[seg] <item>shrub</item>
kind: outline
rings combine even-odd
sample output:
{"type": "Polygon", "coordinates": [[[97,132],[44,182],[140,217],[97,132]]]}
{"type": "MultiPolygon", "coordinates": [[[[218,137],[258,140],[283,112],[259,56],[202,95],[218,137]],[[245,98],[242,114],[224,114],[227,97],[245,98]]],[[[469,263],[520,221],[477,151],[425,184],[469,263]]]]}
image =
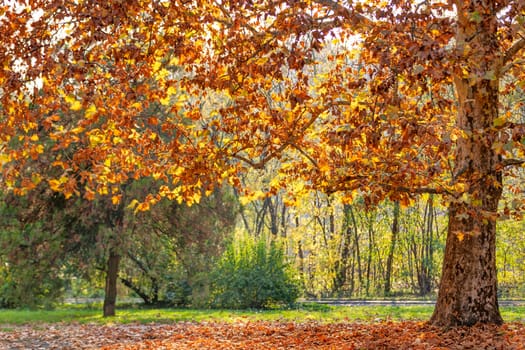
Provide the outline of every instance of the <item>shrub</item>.
{"type": "Polygon", "coordinates": [[[269,243],[263,238],[255,239],[247,237],[236,244],[233,243],[228,247],[213,274],[212,294],[213,298],[212,305],[216,307],[231,308],[266,308],[274,306],[293,303],[299,295],[298,285],[294,278],[294,272],[286,260],[282,246],[273,241],[269,243]]]}

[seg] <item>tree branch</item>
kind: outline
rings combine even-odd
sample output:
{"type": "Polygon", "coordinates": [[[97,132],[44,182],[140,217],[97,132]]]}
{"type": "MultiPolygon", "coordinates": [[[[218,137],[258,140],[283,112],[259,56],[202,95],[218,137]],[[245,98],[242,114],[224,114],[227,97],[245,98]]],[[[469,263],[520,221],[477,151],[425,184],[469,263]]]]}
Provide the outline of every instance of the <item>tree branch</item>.
{"type": "Polygon", "coordinates": [[[343,17],[351,22],[353,27],[354,26],[367,25],[371,23],[371,21],[363,15],[357,12],[342,5],[336,1],[332,0],[313,0],[317,3],[321,5],[329,8],[333,10],[335,14],[343,17]]]}
{"type": "Polygon", "coordinates": [[[123,284],[134,292],[142,299],[143,299],[145,304],[152,304],[152,301],[146,292],[142,291],[142,290],[139,286],[135,285],[132,281],[125,278],[119,276],[119,278],[123,284]]]}
{"type": "Polygon", "coordinates": [[[519,166],[525,164],[525,159],[504,159],[500,164],[502,168],[510,167],[511,166],[519,166]]]}
{"type": "Polygon", "coordinates": [[[502,60],[502,64],[505,64],[511,60],[519,51],[525,47],[525,38],[521,37],[518,41],[514,42],[512,46],[505,52],[502,60]]]}
{"type": "Polygon", "coordinates": [[[514,67],[525,64],[525,60],[515,60],[505,65],[501,70],[501,74],[506,74],[508,71],[514,67]]]}

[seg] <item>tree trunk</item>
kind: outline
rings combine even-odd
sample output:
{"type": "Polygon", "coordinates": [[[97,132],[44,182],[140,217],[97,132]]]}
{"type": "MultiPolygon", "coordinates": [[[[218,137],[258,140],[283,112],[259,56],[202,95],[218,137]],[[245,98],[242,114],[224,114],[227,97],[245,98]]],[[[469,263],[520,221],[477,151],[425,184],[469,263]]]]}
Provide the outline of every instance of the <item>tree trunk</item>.
{"type": "Polygon", "coordinates": [[[353,251],[355,254],[355,258],[353,259],[352,274],[352,291],[355,290],[353,282],[354,280],[354,272],[355,266],[357,266],[358,278],[358,285],[357,294],[359,295],[361,293],[362,283],[363,285],[362,279],[363,281],[362,273],[361,260],[359,240],[359,233],[356,219],[352,207],[348,206],[350,217],[352,221],[352,225],[354,229],[354,242],[353,251]]]}
{"type": "Polygon", "coordinates": [[[106,317],[111,316],[115,316],[116,303],[117,293],[117,285],[119,266],[120,259],[120,255],[115,252],[112,248],[108,259],[108,268],[106,276],[105,293],[103,308],[103,316],[106,317]]]}
{"type": "Polygon", "coordinates": [[[372,219],[367,213],[366,216],[367,221],[368,243],[368,252],[366,270],[365,294],[367,297],[369,296],[372,265],[373,250],[375,242],[374,237],[374,231],[372,219]]]}
{"type": "Polygon", "coordinates": [[[458,23],[456,41],[459,63],[458,70],[454,76],[458,103],[457,128],[462,132],[456,143],[455,166],[453,178],[457,183],[456,188],[460,195],[451,201],[449,208],[449,225],[441,281],[437,303],[431,320],[433,324],[447,327],[480,323],[502,324],[502,319],[498,309],[495,252],[496,226],[497,211],[502,189],[501,159],[491,145],[497,140],[498,131],[494,124],[498,114],[498,66],[499,50],[497,36],[496,1],[472,0],[470,1],[458,1],[458,23]],[[460,67],[468,69],[468,74],[459,73],[460,67]]]}
{"type": "MultiPolygon", "coordinates": [[[[341,295],[343,291],[344,287],[347,282],[347,277],[350,260],[350,255],[351,249],[350,249],[352,238],[352,227],[350,221],[349,214],[349,210],[350,206],[346,203],[343,210],[344,214],[344,220],[342,229],[341,240],[340,257],[335,261],[334,272],[335,270],[335,275],[333,279],[333,283],[332,292],[341,295]]],[[[333,213],[330,215],[333,216],[333,213]]]]}
{"type": "Polygon", "coordinates": [[[384,295],[390,295],[391,291],[391,278],[393,265],[393,261],[395,249],[397,238],[399,234],[399,219],[400,211],[399,202],[394,202],[393,220],[391,230],[392,235],[391,238],[391,242],[387,259],[386,265],[386,269],[384,289],[384,295]]]}
{"type": "Polygon", "coordinates": [[[417,278],[419,287],[418,294],[422,296],[429,294],[432,289],[432,278],[434,274],[433,252],[434,250],[434,233],[433,235],[435,216],[433,202],[433,196],[431,195],[428,199],[425,208],[422,227],[422,242],[420,250],[421,262],[421,267],[418,272],[417,278]]]}
{"type": "Polygon", "coordinates": [[[474,218],[461,219],[461,215],[464,211],[465,206],[452,204],[449,210],[449,228],[445,252],[441,283],[437,303],[431,321],[434,325],[447,326],[472,325],[479,322],[501,324],[502,320],[498,308],[495,257],[495,221],[479,225],[474,218]],[[477,233],[471,229],[476,226],[481,226],[481,231],[477,233]],[[462,231],[466,234],[461,237],[462,231]]]}

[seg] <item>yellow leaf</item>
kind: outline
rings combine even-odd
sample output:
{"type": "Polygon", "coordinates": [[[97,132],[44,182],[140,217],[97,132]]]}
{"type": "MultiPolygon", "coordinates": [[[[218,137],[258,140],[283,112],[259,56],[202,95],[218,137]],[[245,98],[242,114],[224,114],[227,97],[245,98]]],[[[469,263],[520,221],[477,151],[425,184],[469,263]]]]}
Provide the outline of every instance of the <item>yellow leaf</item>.
{"type": "Polygon", "coordinates": [[[132,209],[134,209],[137,205],[139,203],[137,199],[133,199],[127,207],[127,208],[132,209]]]}
{"type": "Polygon", "coordinates": [[[114,142],[112,143],[116,145],[117,144],[123,143],[124,142],[122,138],[118,137],[113,137],[112,142],[114,142]]]}
{"type": "Polygon", "coordinates": [[[256,191],[252,193],[248,193],[247,195],[243,196],[240,197],[239,200],[242,205],[245,205],[255,200],[262,199],[266,197],[266,194],[263,192],[259,190],[256,191]]]}
{"type": "Polygon", "coordinates": [[[192,198],[195,203],[199,203],[201,199],[202,196],[200,192],[199,193],[198,191],[193,194],[192,198]]]}
{"type": "Polygon", "coordinates": [[[78,110],[82,109],[82,104],[78,101],[76,100],[74,96],[69,95],[65,97],[66,103],[67,101],[70,105],[70,109],[74,111],[78,111],[78,110]]]}
{"type": "Polygon", "coordinates": [[[85,118],[88,119],[92,119],[93,116],[97,113],[97,109],[95,105],[94,104],[90,104],[90,106],[86,109],[85,114],[85,118]]]}
{"type": "Polygon", "coordinates": [[[54,179],[48,180],[48,183],[50,187],[53,191],[57,191],[57,192],[61,191],[61,186],[67,182],[68,182],[68,178],[66,176],[62,176],[58,179],[54,179]]]}
{"type": "Polygon", "coordinates": [[[168,170],[168,174],[172,175],[176,175],[174,176],[178,177],[183,174],[185,170],[184,168],[179,166],[174,166],[176,167],[173,167],[168,170]]]}
{"type": "Polygon", "coordinates": [[[187,95],[183,94],[182,94],[180,95],[179,95],[178,99],[175,105],[179,108],[183,107],[185,102],[189,99],[188,98],[187,95]]]}
{"type": "Polygon", "coordinates": [[[153,65],[152,67],[154,71],[156,71],[160,70],[161,66],[162,66],[162,62],[160,61],[156,61],[153,65]]]}
{"type": "Polygon", "coordinates": [[[169,95],[164,98],[159,99],[160,103],[165,106],[169,105],[170,103],[170,97],[169,95]]]}
{"type": "Polygon", "coordinates": [[[166,91],[167,95],[171,96],[176,94],[177,93],[177,89],[172,86],[169,86],[167,90],[166,91]]]}
{"type": "Polygon", "coordinates": [[[160,79],[162,80],[163,79],[167,77],[170,73],[169,71],[164,68],[161,69],[161,70],[156,73],[156,76],[160,79]]]}
{"type": "Polygon", "coordinates": [[[76,127],[70,131],[74,134],[79,134],[84,131],[84,128],[79,126],[80,127],[76,127]]]}
{"type": "Polygon", "coordinates": [[[99,135],[91,134],[93,135],[89,135],[89,138],[90,144],[93,148],[94,147],[101,143],[103,140],[103,138],[99,135]]]}
{"type": "Polygon", "coordinates": [[[39,136],[37,134],[33,134],[30,138],[31,141],[37,141],[39,140],[39,136]]]}
{"type": "Polygon", "coordinates": [[[98,193],[102,195],[107,195],[109,193],[108,188],[106,185],[101,185],[103,186],[100,186],[97,190],[98,193]]]}
{"type": "Polygon", "coordinates": [[[239,196],[239,201],[241,205],[246,205],[252,201],[252,200],[253,199],[248,196],[241,196],[240,198],[239,196]]]}
{"type": "Polygon", "coordinates": [[[148,202],[143,202],[145,203],[139,203],[136,207],[134,211],[136,214],[139,211],[146,211],[150,209],[150,206],[148,202]]]}
{"type": "Polygon", "coordinates": [[[57,192],[61,190],[60,189],[61,184],[58,180],[54,179],[50,180],[49,179],[48,183],[50,187],[52,190],[57,192]]]}
{"type": "Polygon", "coordinates": [[[115,195],[113,196],[112,197],[112,204],[115,205],[119,204],[121,199],[122,195],[115,195]]]}

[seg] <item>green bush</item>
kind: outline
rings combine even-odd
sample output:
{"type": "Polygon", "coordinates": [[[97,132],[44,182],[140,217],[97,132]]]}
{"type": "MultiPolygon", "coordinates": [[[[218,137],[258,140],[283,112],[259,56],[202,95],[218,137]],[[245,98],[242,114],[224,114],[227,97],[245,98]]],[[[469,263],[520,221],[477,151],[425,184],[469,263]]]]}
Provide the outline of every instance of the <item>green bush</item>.
{"type": "Polygon", "coordinates": [[[18,308],[22,307],[29,308],[39,308],[37,307],[51,308],[60,300],[63,292],[63,281],[54,274],[51,268],[47,269],[40,269],[37,265],[29,266],[25,264],[21,266],[11,266],[7,268],[4,267],[0,273],[0,308],[18,308]]]}
{"type": "MultiPolygon", "coordinates": [[[[61,277],[60,264],[60,240],[49,236],[41,230],[39,225],[28,225],[24,227],[7,226],[0,231],[0,308],[18,308],[22,307],[31,308],[43,307],[50,308],[61,299],[64,284],[61,277]]],[[[0,209],[1,215],[5,212],[0,209]]],[[[5,215],[1,219],[6,220],[5,215]]]]}
{"type": "Polygon", "coordinates": [[[298,285],[294,278],[294,272],[286,260],[282,246],[274,242],[268,243],[265,238],[255,239],[247,237],[236,244],[232,244],[228,247],[213,274],[212,293],[213,297],[212,306],[216,307],[242,309],[247,308],[266,308],[286,304],[292,304],[299,295],[298,285]]]}

